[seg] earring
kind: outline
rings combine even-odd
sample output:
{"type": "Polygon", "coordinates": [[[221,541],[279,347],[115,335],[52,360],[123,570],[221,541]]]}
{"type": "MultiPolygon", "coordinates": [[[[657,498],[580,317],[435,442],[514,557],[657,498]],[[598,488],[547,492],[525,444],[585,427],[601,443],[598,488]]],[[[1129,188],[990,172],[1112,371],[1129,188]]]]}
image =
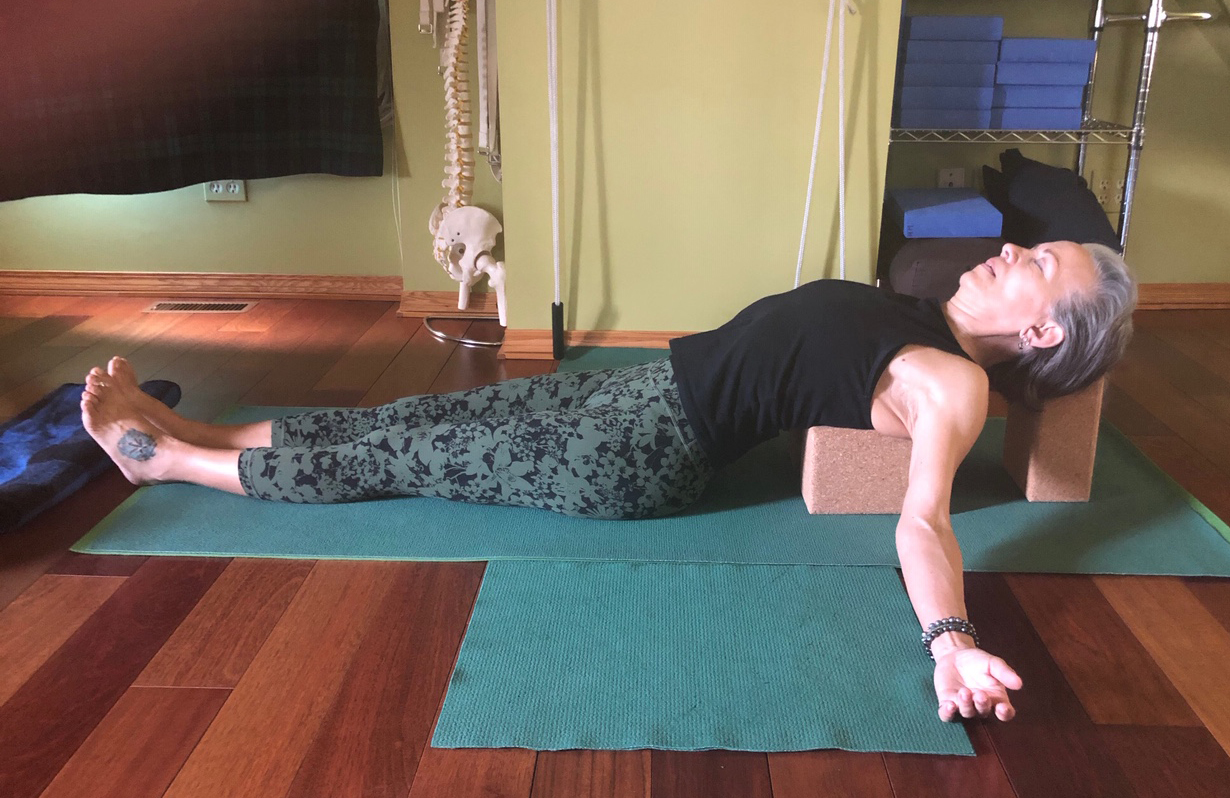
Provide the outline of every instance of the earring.
{"type": "Polygon", "coordinates": [[[1025,341],[1024,337],[1018,338],[1018,351],[1023,351],[1025,346],[1025,341]]]}

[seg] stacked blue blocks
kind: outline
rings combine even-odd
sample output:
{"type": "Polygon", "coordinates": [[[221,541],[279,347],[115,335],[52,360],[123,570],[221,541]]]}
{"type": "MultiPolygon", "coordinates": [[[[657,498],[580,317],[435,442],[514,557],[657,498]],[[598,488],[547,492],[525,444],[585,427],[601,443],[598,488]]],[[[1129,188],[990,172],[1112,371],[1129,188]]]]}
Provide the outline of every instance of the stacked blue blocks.
{"type": "Polygon", "coordinates": [[[914,16],[907,18],[903,38],[902,69],[897,116],[899,126],[907,128],[986,129],[991,126],[995,87],[995,78],[1003,30],[1003,18],[991,16],[914,16]]]}
{"type": "Polygon", "coordinates": [[[903,41],[901,77],[896,113],[898,126],[906,128],[1072,130],[1081,127],[1083,97],[1096,47],[1091,39],[1003,38],[1003,17],[989,16],[914,16],[906,19],[903,41]]]}
{"type": "Polygon", "coordinates": [[[1000,236],[1002,228],[1002,214],[986,199],[970,188],[904,188],[887,191],[886,203],[888,215],[906,239],[927,238],[975,238],[1000,236]]]}
{"type": "Polygon", "coordinates": [[[1081,128],[1083,97],[1096,47],[1092,40],[1043,38],[1004,38],[1001,43],[993,101],[992,126],[999,129],[1072,130],[1081,128]]]}

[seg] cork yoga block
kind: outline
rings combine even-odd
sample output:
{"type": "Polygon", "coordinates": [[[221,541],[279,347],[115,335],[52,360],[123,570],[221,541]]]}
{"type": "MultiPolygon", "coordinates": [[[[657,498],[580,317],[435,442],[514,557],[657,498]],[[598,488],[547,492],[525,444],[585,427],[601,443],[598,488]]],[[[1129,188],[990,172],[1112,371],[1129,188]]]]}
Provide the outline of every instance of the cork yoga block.
{"type": "MultiPolygon", "coordinates": [[[[1072,502],[1089,500],[1104,382],[1100,381],[1078,393],[1049,402],[1037,413],[1012,403],[1008,408],[1003,457],[1004,464],[1029,501],[1072,502]]],[[[805,433],[802,455],[802,494],[810,514],[894,514],[900,512],[908,483],[911,440],[888,437],[872,430],[855,430],[814,426],[805,433]]]]}
{"type": "Polygon", "coordinates": [[[1047,402],[1040,411],[1032,411],[1014,404],[1009,406],[1005,436],[1003,458],[1004,465],[1029,501],[1068,502],[1089,501],[1104,386],[1104,379],[1079,392],[1047,402]]]}
{"type": "Polygon", "coordinates": [[[813,426],[806,433],[803,452],[803,498],[811,514],[894,514],[900,512],[907,487],[911,447],[911,440],[888,437],[875,431],[813,426]]]}

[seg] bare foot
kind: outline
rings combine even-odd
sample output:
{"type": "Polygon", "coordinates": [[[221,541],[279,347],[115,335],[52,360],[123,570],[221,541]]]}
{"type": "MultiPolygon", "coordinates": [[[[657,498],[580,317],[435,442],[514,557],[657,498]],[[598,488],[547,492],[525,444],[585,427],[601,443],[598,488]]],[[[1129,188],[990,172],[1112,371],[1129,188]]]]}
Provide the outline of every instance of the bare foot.
{"type": "Polygon", "coordinates": [[[160,482],[165,473],[171,449],[177,442],[142,416],[113,385],[104,385],[97,382],[91,386],[87,381],[87,390],[81,395],[82,425],[115,463],[130,482],[139,485],[160,482]]]}
{"type": "Polygon", "coordinates": [[[177,437],[182,437],[182,422],[185,420],[165,404],[141,390],[135,370],[127,360],[119,356],[110,358],[105,371],[99,367],[92,368],[86,378],[87,390],[91,390],[91,386],[113,386],[135,410],[160,429],[177,437]]]}
{"type": "Polygon", "coordinates": [[[94,367],[86,376],[86,392],[98,395],[109,390],[118,393],[131,408],[149,424],[173,438],[177,444],[224,450],[267,446],[271,444],[271,422],[234,425],[215,425],[186,418],[159,400],[140,390],[135,371],[127,360],[121,357],[112,357],[105,369],[94,367]]]}
{"type": "Polygon", "coordinates": [[[126,392],[139,391],[139,384],[135,370],[129,362],[123,357],[115,356],[110,359],[106,368],[107,374],[111,376],[119,388],[126,392]]]}

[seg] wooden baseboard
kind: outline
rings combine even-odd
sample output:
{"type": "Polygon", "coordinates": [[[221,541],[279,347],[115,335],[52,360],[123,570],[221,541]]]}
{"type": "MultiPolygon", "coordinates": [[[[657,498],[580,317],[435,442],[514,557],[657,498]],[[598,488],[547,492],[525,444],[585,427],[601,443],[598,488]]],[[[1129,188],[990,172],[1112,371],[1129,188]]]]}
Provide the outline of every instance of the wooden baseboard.
{"type": "Polygon", "coordinates": [[[1155,283],[1139,285],[1138,310],[1200,309],[1221,309],[1230,308],[1230,283],[1175,283],[1165,284],[1155,283]]]}
{"type": "MultiPolygon", "coordinates": [[[[669,348],[669,340],[692,333],[675,331],[566,331],[565,342],[568,347],[584,347],[603,346],[612,347],[669,348]]],[[[507,329],[500,353],[501,357],[511,359],[553,359],[552,334],[550,330],[523,330],[507,329]]]]}
{"type": "Polygon", "coordinates": [[[468,309],[462,310],[457,307],[458,297],[457,292],[439,291],[410,291],[402,293],[398,312],[399,316],[433,317],[442,318],[499,318],[495,293],[472,293],[469,298],[468,309]]]}
{"type": "MultiPolygon", "coordinates": [[[[471,296],[470,308],[463,312],[456,307],[456,293],[440,291],[403,291],[400,276],[241,274],[197,272],[132,272],[0,270],[0,295],[89,295],[212,298],[310,298],[400,301],[399,315],[448,317],[471,316],[494,318],[498,317],[494,294],[477,292],[471,296]]],[[[1230,309],[1230,283],[1151,283],[1139,285],[1138,309],[1230,309]]],[[[687,333],[640,331],[572,331],[567,334],[569,346],[624,346],[665,347],[668,339],[687,333]]],[[[550,330],[509,330],[520,357],[534,357],[533,351],[548,357],[551,349],[550,330]]]]}
{"type": "Polygon", "coordinates": [[[403,285],[401,276],[286,275],[278,274],[245,274],[186,272],[117,272],[0,270],[0,294],[39,295],[72,295],[145,296],[171,298],[304,298],[396,301],[401,298],[403,285]]]}

